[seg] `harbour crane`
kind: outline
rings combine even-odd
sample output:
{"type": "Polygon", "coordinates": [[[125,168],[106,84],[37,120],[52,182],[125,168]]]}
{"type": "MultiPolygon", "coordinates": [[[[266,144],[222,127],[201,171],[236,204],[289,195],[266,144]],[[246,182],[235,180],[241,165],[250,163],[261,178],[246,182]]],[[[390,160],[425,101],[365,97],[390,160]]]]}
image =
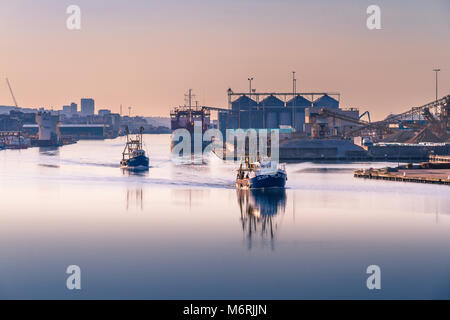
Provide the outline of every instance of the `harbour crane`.
{"type": "MultiPolygon", "coordinates": [[[[389,124],[394,124],[408,118],[414,119],[414,117],[418,118],[421,114],[428,120],[430,127],[437,131],[439,136],[445,136],[449,121],[450,99],[450,94],[442,98],[418,107],[413,107],[408,111],[395,115],[390,116],[384,120],[372,122],[366,125],[361,126],[346,133],[348,137],[355,136],[364,130],[375,129],[382,129],[388,132],[389,124]],[[431,109],[440,110],[438,118],[432,115],[430,111],[431,109]]],[[[419,126],[418,124],[408,124],[409,127],[413,127],[419,126]]]]}
{"type": "Polygon", "coordinates": [[[6,80],[8,86],[13,100],[16,108],[18,108],[18,105],[15,97],[13,92],[9,81],[7,77],[6,80]]]}

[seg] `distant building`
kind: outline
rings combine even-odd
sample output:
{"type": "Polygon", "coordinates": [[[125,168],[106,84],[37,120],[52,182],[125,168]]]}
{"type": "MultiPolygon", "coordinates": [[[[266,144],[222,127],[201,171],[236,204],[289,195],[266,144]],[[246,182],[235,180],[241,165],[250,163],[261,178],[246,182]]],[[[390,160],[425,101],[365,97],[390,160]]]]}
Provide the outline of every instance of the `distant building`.
{"type": "Polygon", "coordinates": [[[121,119],[120,115],[115,113],[111,113],[106,115],[103,117],[104,124],[106,125],[106,129],[105,132],[107,136],[112,137],[116,137],[119,133],[120,129],[121,119]]]}
{"type": "Polygon", "coordinates": [[[0,114],[0,131],[20,131],[24,124],[32,124],[36,123],[35,120],[35,113],[26,113],[14,110],[10,110],[9,114],[0,114]]]}
{"type": "Polygon", "coordinates": [[[22,126],[22,124],[18,118],[12,117],[8,115],[2,115],[4,114],[0,115],[0,131],[20,131],[22,126]]]}
{"type": "Polygon", "coordinates": [[[127,127],[131,133],[139,132],[140,128],[141,127],[145,127],[149,125],[145,119],[146,118],[135,116],[137,117],[133,117],[125,116],[126,117],[122,117],[120,123],[121,131],[125,131],[127,127]]]}
{"type": "MultiPolygon", "coordinates": [[[[106,126],[102,124],[58,124],[56,128],[61,137],[67,138],[80,139],[105,139],[105,134],[106,126]]],[[[23,126],[23,131],[29,134],[33,135],[41,133],[41,126],[34,124],[27,124],[23,126]]]]}
{"type": "Polygon", "coordinates": [[[111,114],[111,110],[107,109],[101,109],[98,111],[98,115],[101,116],[105,116],[111,114]]]}
{"type": "Polygon", "coordinates": [[[35,118],[35,113],[27,113],[19,111],[13,110],[11,110],[9,114],[10,117],[19,119],[22,124],[29,124],[36,123],[35,118]]]}
{"type": "Polygon", "coordinates": [[[105,139],[105,125],[101,124],[64,124],[60,126],[60,131],[62,136],[67,137],[71,137],[77,139],[105,139]]]}
{"type": "MultiPolygon", "coordinates": [[[[355,108],[344,109],[336,108],[332,110],[334,113],[356,120],[354,121],[341,120],[340,118],[331,116],[327,114],[322,114],[322,107],[305,108],[305,119],[304,130],[308,136],[319,139],[333,137],[342,136],[346,132],[350,130],[355,129],[357,125],[354,122],[359,119],[359,110],[355,108]]],[[[332,109],[331,105],[326,108],[332,109]]]]}
{"type": "Polygon", "coordinates": [[[72,115],[76,114],[78,111],[78,105],[76,103],[72,102],[70,106],[70,110],[72,115]]]}
{"type": "Polygon", "coordinates": [[[77,104],[75,103],[73,103],[70,105],[63,106],[62,110],[62,114],[63,114],[70,117],[77,113],[77,104]]]}
{"type": "Polygon", "coordinates": [[[11,110],[15,110],[18,109],[14,106],[8,106],[0,105],[0,114],[8,114],[11,110]]]}
{"type": "Polygon", "coordinates": [[[88,98],[82,98],[81,101],[81,114],[85,116],[90,115],[94,115],[95,113],[95,103],[94,99],[88,98]]]}

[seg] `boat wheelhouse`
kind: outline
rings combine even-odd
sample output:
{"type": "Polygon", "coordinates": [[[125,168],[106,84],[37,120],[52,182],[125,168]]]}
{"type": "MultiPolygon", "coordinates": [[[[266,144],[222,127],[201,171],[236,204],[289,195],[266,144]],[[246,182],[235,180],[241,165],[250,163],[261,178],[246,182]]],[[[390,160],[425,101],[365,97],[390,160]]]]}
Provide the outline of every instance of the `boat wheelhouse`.
{"type": "Polygon", "coordinates": [[[251,163],[247,157],[245,163],[241,164],[237,174],[236,183],[236,187],[239,189],[255,189],[278,188],[284,188],[287,180],[287,175],[284,164],[279,164],[273,161],[257,162],[251,163]]]}

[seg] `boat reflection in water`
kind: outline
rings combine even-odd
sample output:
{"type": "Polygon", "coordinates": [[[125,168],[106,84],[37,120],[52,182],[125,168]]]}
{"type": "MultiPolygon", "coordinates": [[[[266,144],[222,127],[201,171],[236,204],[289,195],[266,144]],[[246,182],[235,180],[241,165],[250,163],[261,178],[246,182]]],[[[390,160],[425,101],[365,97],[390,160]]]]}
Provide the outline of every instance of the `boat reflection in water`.
{"type": "Polygon", "coordinates": [[[48,156],[58,156],[60,155],[59,150],[60,152],[60,148],[58,147],[54,147],[51,146],[47,147],[39,147],[39,154],[45,155],[48,156]]]}
{"type": "Polygon", "coordinates": [[[248,248],[251,249],[253,244],[253,240],[261,239],[263,247],[269,242],[272,249],[274,249],[274,239],[279,223],[281,222],[279,218],[284,214],[286,205],[286,193],[284,189],[263,189],[241,190],[237,189],[237,193],[238,203],[240,208],[241,216],[242,229],[248,243],[248,248]]]}
{"type": "Polygon", "coordinates": [[[143,201],[144,197],[143,190],[142,188],[137,188],[135,189],[127,189],[126,198],[126,210],[129,211],[133,209],[137,211],[143,211],[144,209],[143,201]]]}
{"type": "Polygon", "coordinates": [[[137,171],[129,170],[125,168],[121,168],[122,174],[123,176],[134,177],[145,177],[149,176],[149,172],[147,171],[137,171]]]}
{"type": "MultiPolygon", "coordinates": [[[[136,182],[136,187],[132,188],[131,187],[127,188],[126,193],[126,211],[144,211],[144,194],[142,184],[136,182]]],[[[130,177],[134,177],[138,179],[149,176],[149,171],[141,171],[129,170],[125,168],[122,168],[122,172],[123,176],[130,177]]]]}

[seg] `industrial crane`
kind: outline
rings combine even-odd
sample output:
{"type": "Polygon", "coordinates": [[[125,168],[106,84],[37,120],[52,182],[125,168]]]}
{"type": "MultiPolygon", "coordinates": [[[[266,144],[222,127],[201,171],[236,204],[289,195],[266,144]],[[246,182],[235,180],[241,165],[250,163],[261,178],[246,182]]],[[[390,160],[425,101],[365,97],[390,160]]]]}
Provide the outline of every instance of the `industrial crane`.
{"type": "MultiPolygon", "coordinates": [[[[366,125],[361,126],[351,131],[347,132],[347,136],[353,136],[359,134],[362,130],[379,129],[386,131],[389,129],[389,124],[397,123],[403,119],[416,117],[421,114],[429,121],[429,125],[436,131],[438,128],[438,136],[445,137],[449,121],[450,99],[450,94],[442,98],[418,107],[414,107],[407,111],[396,115],[391,116],[384,120],[380,121],[372,122],[366,125]],[[439,119],[432,115],[430,111],[432,109],[440,109],[440,115],[439,119]]],[[[423,127],[422,125],[409,123],[409,127],[423,127]]]]}
{"type": "Polygon", "coordinates": [[[13,100],[16,108],[18,108],[18,105],[15,97],[13,92],[9,81],[7,77],[6,80],[8,86],[13,100]]]}

